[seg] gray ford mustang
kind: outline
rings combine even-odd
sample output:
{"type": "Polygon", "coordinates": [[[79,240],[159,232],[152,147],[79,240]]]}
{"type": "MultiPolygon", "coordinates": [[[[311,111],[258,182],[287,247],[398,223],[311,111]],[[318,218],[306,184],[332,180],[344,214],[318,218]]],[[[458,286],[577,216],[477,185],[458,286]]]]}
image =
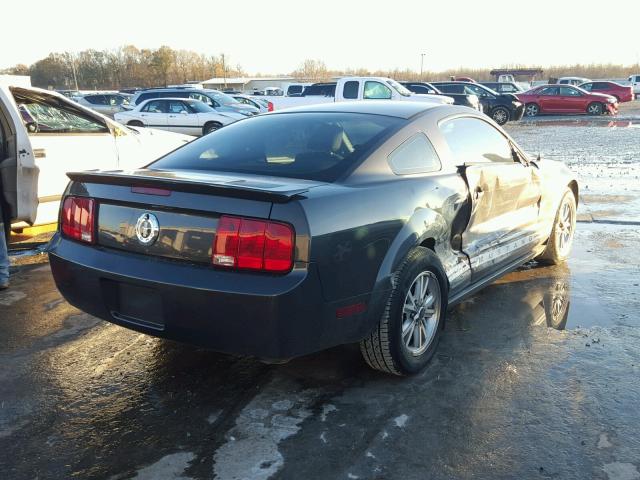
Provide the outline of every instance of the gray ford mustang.
{"type": "Polygon", "coordinates": [[[50,263],[58,289],[72,305],[110,322],[156,336],[202,345],[223,352],[252,355],[268,360],[288,359],[344,343],[359,342],[366,362],[374,368],[395,374],[412,374],[424,368],[436,350],[448,307],[532,258],[547,263],[563,262],[570,253],[575,225],[578,185],[572,173],[561,163],[529,158],[499,126],[475,110],[457,106],[373,101],[312,106],[242,120],[184,146],[136,172],[96,171],[68,174],[71,179],[62,202],[59,230],[50,244],[50,263]]]}

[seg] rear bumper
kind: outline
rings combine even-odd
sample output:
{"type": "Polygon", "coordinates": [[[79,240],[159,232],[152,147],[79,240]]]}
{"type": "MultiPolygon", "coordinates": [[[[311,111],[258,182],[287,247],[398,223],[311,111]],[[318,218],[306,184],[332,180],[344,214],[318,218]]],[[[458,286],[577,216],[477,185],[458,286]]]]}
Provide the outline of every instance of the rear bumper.
{"type": "Polygon", "coordinates": [[[162,259],[104,248],[87,246],[61,238],[59,234],[52,240],[49,255],[52,272],[58,289],[69,303],[90,314],[118,325],[155,336],[198,345],[218,351],[274,359],[289,358],[360,340],[367,332],[364,312],[341,318],[335,312],[339,307],[358,302],[367,303],[367,296],[334,303],[325,302],[322,296],[319,278],[314,264],[297,268],[283,276],[221,271],[207,266],[162,259]],[[148,292],[141,298],[122,298],[132,292],[148,292]],[[142,316],[130,316],[131,301],[137,304],[133,311],[142,312],[142,316]]]}

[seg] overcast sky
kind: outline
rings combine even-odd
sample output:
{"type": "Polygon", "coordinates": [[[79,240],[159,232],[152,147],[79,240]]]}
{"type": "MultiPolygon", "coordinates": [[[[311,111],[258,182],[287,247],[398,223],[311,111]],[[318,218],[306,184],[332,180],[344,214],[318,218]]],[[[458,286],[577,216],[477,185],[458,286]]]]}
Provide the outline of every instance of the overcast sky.
{"type": "Polygon", "coordinates": [[[565,0],[495,1],[359,0],[246,0],[242,2],[186,1],[111,0],[106,2],[47,0],[1,0],[0,69],[19,63],[30,64],[54,51],[79,51],[90,48],[108,50],[128,43],[143,48],[156,48],[162,45],[216,55],[226,52],[232,65],[240,64],[248,73],[287,73],[297,68],[305,58],[322,59],[330,69],[358,68],[381,69],[420,69],[420,54],[425,53],[425,69],[438,71],[456,67],[497,67],[509,64],[542,65],[584,63],[614,63],[631,64],[640,61],[640,0],[616,0],[597,9],[590,8],[590,2],[565,0]]]}

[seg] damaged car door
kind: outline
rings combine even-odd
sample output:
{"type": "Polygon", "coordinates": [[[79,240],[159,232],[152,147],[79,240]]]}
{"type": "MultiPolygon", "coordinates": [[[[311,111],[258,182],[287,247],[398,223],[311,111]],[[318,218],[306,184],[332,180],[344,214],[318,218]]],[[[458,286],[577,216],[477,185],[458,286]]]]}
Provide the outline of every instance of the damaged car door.
{"type": "Polygon", "coordinates": [[[0,89],[0,180],[2,184],[1,190],[4,194],[4,202],[9,208],[9,218],[13,221],[22,221],[30,224],[35,221],[38,204],[37,197],[37,186],[39,170],[36,165],[30,141],[19,116],[17,111],[11,107],[12,99],[8,90],[0,89]]]}
{"type": "Polygon", "coordinates": [[[458,117],[441,123],[440,128],[456,163],[461,171],[469,188],[471,207],[469,222],[462,236],[462,249],[470,258],[473,283],[529,253],[532,247],[539,242],[541,191],[539,171],[536,166],[529,163],[526,159],[501,132],[488,122],[476,117],[458,117]]]}

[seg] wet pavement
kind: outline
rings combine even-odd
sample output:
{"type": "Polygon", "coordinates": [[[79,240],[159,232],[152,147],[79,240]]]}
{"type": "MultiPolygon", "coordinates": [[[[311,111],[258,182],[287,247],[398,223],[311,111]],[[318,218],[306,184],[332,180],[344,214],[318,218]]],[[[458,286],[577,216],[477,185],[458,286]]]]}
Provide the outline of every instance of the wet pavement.
{"type": "Polygon", "coordinates": [[[583,198],[573,255],[565,266],[543,267],[530,263],[494,283],[451,311],[436,358],[422,375],[398,379],[369,370],[355,345],[349,345],[301,358],[284,365],[266,365],[250,358],[233,357],[149,337],[97,320],[70,307],[56,291],[42,247],[24,243],[13,257],[13,288],[0,294],[0,479],[236,479],[575,479],[640,480],[640,231],[638,224],[640,208],[640,133],[633,118],[625,125],[594,125],[584,119],[550,117],[508,126],[508,130],[526,150],[566,161],[580,176],[583,198]]]}
{"type": "Polygon", "coordinates": [[[0,471],[5,479],[58,479],[62,478],[135,479],[329,479],[449,479],[487,478],[636,479],[640,474],[640,289],[639,234],[633,226],[580,224],[574,254],[566,266],[542,267],[528,263],[452,310],[436,358],[423,374],[410,378],[395,378],[369,370],[355,346],[344,346],[279,365],[265,365],[253,359],[232,357],[153,338],[97,320],[67,305],[55,290],[47,262],[17,267],[11,290],[0,294],[0,471]]]}

